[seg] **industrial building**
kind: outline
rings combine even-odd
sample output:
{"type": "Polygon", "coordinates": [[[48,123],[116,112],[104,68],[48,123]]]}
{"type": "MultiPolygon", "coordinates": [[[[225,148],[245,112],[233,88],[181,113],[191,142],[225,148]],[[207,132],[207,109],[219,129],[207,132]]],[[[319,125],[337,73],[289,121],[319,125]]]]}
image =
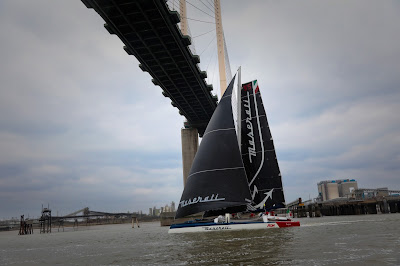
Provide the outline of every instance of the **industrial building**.
{"type": "Polygon", "coordinates": [[[330,200],[342,197],[348,198],[352,196],[353,191],[358,189],[357,181],[353,179],[343,179],[341,180],[332,180],[322,181],[318,183],[318,199],[319,201],[323,201],[330,200]]]}

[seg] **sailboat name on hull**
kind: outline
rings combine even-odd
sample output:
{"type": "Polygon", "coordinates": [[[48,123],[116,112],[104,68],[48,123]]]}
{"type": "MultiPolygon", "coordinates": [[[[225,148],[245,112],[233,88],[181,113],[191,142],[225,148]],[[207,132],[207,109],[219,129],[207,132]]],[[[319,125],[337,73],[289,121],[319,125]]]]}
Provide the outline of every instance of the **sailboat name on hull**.
{"type": "Polygon", "coordinates": [[[210,196],[207,196],[204,198],[200,196],[196,197],[192,199],[184,200],[180,201],[180,207],[184,207],[190,205],[200,203],[210,202],[217,201],[222,201],[226,199],[224,198],[218,198],[219,195],[217,193],[216,195],[212,194],[210,198],[210,196]]]}
{"type": "Polygon", "coordinates": [[[205,231],[209,231],[222,230],[228,230],[232,229],[231,227],[227,226],[213,226],[211,227],[203,227],[205,231]]]}

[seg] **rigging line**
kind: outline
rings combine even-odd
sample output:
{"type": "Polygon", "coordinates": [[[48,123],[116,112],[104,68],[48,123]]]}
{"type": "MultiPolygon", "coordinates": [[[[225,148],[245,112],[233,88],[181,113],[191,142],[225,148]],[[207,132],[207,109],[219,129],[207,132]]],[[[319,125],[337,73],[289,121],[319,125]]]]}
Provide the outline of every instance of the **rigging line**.
{"type": "Polygon", "coordinates": [[[217,24],[214,22],[204,21],[190,18],[186,17],[180,17],[182,18],[186,18],[187,19],[196,21],[201,22],[213,24],[217,24]]]}
{"type": "Polygon", "coordinates": [[[199,8],[194,5],[188,1],[186,0],[186,2],[195,8],[202,12],[215,19],[215,17],[211,15],[199,8]]]}
{"type": "Polygon", "coordinates": [[[215,29],[213,29],[205,33],[192,37],[192,38],[196,38],[202,36],[211,32],[215,31],[215,29]]]}
{"type": "Polygon", "coordinates": [[[202,0],[199,0],[202,4],[212,12],[214,13],[215,11],[210,8],[210,7],[205,4],[204,3],[202,0]]]}

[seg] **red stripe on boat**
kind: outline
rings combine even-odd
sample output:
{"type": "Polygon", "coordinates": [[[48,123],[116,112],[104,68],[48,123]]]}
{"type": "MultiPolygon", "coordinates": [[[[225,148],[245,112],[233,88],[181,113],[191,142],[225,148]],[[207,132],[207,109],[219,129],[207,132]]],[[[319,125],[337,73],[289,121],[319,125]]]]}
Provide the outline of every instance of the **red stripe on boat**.
{"type": "Polygon", "coordinates": [[[296,221],[298,222],[288,221],[277,221],[274,223],[278,224],[278,225],[280,228],[285,227],[287,227],[300,226],[300,222],[296,221]]]}

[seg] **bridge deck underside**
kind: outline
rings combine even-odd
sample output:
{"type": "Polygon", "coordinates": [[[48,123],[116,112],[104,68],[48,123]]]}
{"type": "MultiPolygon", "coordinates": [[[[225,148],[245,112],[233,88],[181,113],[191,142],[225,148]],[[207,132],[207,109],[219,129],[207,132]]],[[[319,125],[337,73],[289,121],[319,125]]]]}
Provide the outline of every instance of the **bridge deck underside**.
{"type": "Polygon", "coordinates": [[[169,10],[165,0],[81,0],[89,8],[93,8],[106,22],[105,27],[112,34],[116,34],[122,41],[128,54],[133,55],[139,60],[141,69],[148,72],[153,78],[153,83],[162,87],[164,95],[172,100],[172,105],[178,108],[180,114],[185,116],[188,121],[187,125],[198,129],[201,136],[217,105],[217,97],[211,94],[212,86],[206,84],[204,79],[207,77],[206,72],[201,71],[197,65],[200,61],[198,56],[193,55],[188,47],[190,40],[190,36],[183,36],[177,25],[180,20],[178,12],[169,10]]]}

